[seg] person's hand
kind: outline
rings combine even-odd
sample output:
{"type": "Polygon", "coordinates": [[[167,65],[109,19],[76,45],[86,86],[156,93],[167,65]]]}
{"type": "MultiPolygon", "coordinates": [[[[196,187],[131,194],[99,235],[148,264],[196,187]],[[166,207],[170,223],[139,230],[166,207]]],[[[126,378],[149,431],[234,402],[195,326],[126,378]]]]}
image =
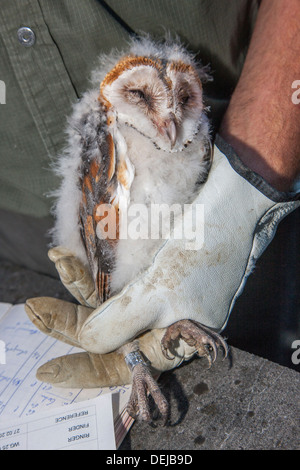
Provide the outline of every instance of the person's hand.
{"type": "Polygon", "coordinates": [[[143,331],[156,328],[164,328],[182,319],[194,320],[220,332],[225,326],[236,298],[242,291],[246,280],[257,260],[274,236],[279,221],[291,211],[300,205],[299,195],[290,195],[275,190],[258,175],[246,168],[225,142],[218,138],[214,151],[214,161],[207,181],[194,201],[192,207],[195,211],[198,204],[204,206],[204,239],[202,247],[197,250],[190,250],[186,239],[170,239],[166,241],[155,257],[151,266],[135,280],[93,312],[82,326],[79,336],[81,344],[91,352],[105,353],[114,350],[143,331]],[[228,153],[228,159],[221,151],[228,153]]]}
{"type": "MultiPolygon", "coordinates": [[[[55,298],[43,297],[30,299],[26,302],[25,309],[32,322],[44,333],[57,339],[77,347],[81,347],[78,336],[83,324],[97,307],[97,299],[92,278],[87,268],[67,250],[61,247],[49,249],[49,257],[54,262],[62,282],[73,296],[78,300],[79,304],[67,302],[55,298]]],[[[132,374],[125,361],[121,350],[115,351],[108,354],[94,354],[87,351],[71,354],[53,359],[40,367],[37,372],[37,378],[44,382],[51,383],[59,387],[76,388],[88,388],[112,386],[126,384],[130,384],[132,380],[132,374]]],[[[188,345],[182,340],[177,343],[172,351],[173,355],[172,359],[167,359],[164,355],[161,348],[161,341],[165,333],[165,329],[158,329],[145,333],[139,337],[139,348],[148,363],[153,376],[157,376],[162,372],[178,366],[183,360],[188,360],[197,352],[196,348],[188,345]]]]}
{"type": "MultiPolygon", "coordinates": [[[[154,258],[151,266],[118,294],[93,310],[86,307],[77,307],[76,334],[77,344],[90,352],[100,354],[110,353],[148,330],[165,328],[183,319],[193,320],[216,331],[223,331],[237,296],[241,293],[246,280],[257,260],[274,236],[278,224],[283,217],[300,205],[299,195],[283,193],[275,190],[258,175],[249,170],[239,159],[228,145],[218,137],[214,151],[214,161],[207,181],[185,215],[185,221],[193,210],[197,215],[197,210],[204,206],[204,240],[201,246],[201,233],[196,233],[197,240],[177,239],[171,238],[166,240],[154,258]]],[[[61,304],[53,299],[49,323],[55,323],[56,334],[61,334],[61,339],[66,336],[63,328],[58,325],[58,319],[62,311],[76,308],[68,304],[61,304]]],[[[166,349],[179,337],[175,330],[172,335],[162,341],[166,349]]],[[[34,308],[36,317],[41,318],[40,304],[34,308]]],[[[195,338],[187,336],[186,340],[195,345],[195,338]]],[[[70,285],[68,279],[61,276],[66,285],[70,285]]],[[[86,292],[85,298],[89,299],[90,292],[86,292]]]]}

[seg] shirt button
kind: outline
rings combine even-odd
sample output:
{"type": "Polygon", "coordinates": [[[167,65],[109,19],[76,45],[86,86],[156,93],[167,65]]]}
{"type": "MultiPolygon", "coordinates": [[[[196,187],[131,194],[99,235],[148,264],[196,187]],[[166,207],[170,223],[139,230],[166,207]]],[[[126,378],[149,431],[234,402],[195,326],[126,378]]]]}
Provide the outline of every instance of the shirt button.
{"type": "Polygon", "coordinates": [[[18,29],[17,33],[18,39],[20,43],[21,44],[26,47],[30,47],[34,45],[35,43],[36,37],[34,32],[31,28],[27,27],[22,27],[18,29]]]}

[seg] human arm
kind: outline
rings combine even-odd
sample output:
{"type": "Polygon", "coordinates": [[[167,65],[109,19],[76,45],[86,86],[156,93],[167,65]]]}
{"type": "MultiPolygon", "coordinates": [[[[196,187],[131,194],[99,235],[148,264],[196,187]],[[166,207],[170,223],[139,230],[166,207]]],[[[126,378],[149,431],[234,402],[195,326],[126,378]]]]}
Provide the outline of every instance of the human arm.
{"type": "Polygon", "coordinates": [[[300,107],[292,102],[292,82],[300,77],[300,65],[299,61],[300,43],[300,2],[296,0],[263,0],[259,9],[257,19],[244,65],[239,81],[230,100],[229,106],[222,121],[219,133],[235,150],[244,164],[260,175],[275,188],[282,191],[290,190],[296,178],[300,173],[300,107]]]}

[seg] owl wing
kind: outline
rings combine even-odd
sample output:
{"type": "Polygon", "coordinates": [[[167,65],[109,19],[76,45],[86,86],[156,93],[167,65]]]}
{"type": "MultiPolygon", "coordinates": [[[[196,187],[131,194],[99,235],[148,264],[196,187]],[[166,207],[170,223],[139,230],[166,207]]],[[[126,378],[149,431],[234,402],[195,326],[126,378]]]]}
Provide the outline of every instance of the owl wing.
{"type": "Polygon", "coordinates": [[[82,158],[80,182],[82,196],[79,208],[79,222],[81,233],[81,237],[98,294],[100,303],[108,299],[110,295],[110,280],[116,257],[116,249],[119,237],[119,227],[120,211],[124,205],[120,205],[120,201],[126,193],[129,198],[130,185],[126,161],[126,146],[124,146],[124,140],[116,128],[116,122],[113,126],[101,125],[101,121],[97,123],[92,119],[86,118],[85,131],[81,132],[82,158]]]}

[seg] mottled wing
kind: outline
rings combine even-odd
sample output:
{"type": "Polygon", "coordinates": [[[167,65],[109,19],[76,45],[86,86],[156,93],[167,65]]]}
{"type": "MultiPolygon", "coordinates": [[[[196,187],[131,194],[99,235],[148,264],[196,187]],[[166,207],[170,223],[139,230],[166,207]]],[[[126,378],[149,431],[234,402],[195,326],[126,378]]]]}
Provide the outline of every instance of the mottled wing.
{"type": "Polygon", "coordinates": [[[99,115],[94,111],[83,117],[80,128],[82,155],[82,160],[79,183],[82,191],[82,197],[79,209],[79,221],[82,239],[96,288],[98,291],[100,304],[110,296],[110,275],[114,265],[116,248],[118,237],[118,209],[117,205],[118,182],[116,169],[117,165],[117,159],[114,142],[108,127],[103,121],[99,106],[99,115]],[[108,226],[109,218],[114,218],[108,226]],[[115,227],[115,231],[111,230],[115,227]]]}

